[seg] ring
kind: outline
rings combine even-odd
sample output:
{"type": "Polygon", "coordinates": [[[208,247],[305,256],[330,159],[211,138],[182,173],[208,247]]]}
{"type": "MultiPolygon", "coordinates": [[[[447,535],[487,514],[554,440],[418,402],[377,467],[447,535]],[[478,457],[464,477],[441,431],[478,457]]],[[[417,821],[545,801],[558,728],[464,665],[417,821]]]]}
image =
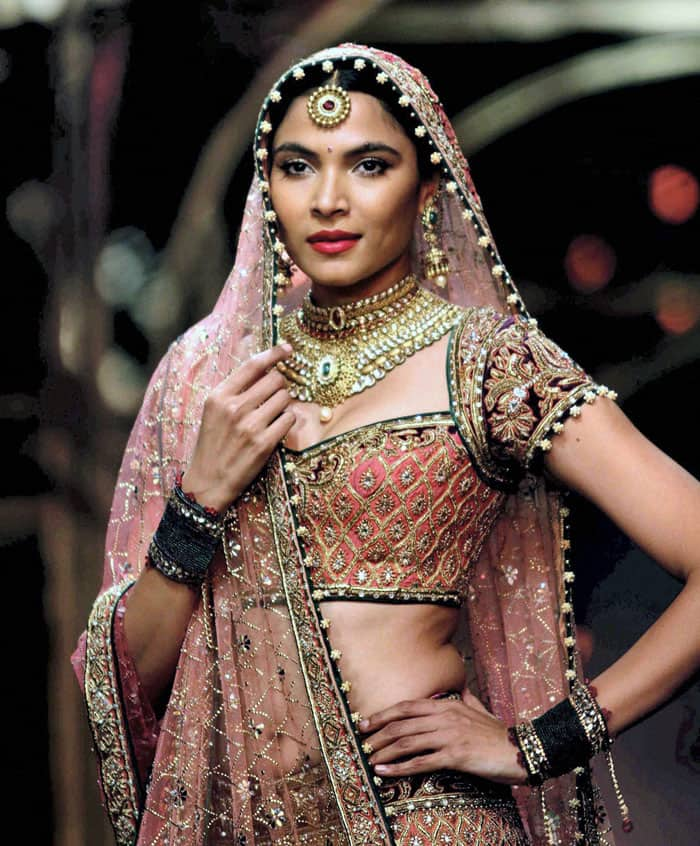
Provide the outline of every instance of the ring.
{"type": "Polygon", "coordinates": [[[362,750],[365,754],[370,755],[374,752],[374,748],[370,742],[365,741],[362,745],[362,750]]]}

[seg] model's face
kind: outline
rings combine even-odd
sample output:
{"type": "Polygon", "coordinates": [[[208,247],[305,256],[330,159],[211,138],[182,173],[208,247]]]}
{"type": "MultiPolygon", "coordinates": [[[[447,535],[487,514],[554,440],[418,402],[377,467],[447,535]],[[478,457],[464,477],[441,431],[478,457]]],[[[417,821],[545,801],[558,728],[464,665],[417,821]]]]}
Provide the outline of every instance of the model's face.
{"type": "Polygon", "coordinates": [[[316,286],[335,288],[383,280],[388,286],[409,272],[409,246],[417,213],[435,187],[434,182],[420,182],[415,147],[403,130],[384,109],[376,98],[360,92],[350,92],[351,112],[347,119],[334,128],[321,128],[312,121],[307,112],[305,96],[298,97],[291,104],[276,132],[270,158],[270,195],[278,220],[281,238],[294,262],[312,279],[316,286]],[[349,237],[340,237],[339,232],[349,233],[349,237]]]}

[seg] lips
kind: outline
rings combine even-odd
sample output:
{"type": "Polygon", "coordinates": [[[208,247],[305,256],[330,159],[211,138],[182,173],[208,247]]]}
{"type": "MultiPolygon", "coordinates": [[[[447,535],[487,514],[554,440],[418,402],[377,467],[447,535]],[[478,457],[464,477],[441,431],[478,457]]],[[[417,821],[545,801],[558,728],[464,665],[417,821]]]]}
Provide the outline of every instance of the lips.
{"type": "Polygon", "coordinates": [[[307,241],[311,243],[324,242],[334,242],[341,241],[356,240],[362,237],[358,234],[349,232],[342,230],[321,230],[308,237],[307,241]]]}
{"type": "Polygon", "coordinates": [[[321,230],[310,236],[307,240],[315,251],[327,254],[335,254],[340,253],[352,248],[362,236],[341,230],[321,230]]]}

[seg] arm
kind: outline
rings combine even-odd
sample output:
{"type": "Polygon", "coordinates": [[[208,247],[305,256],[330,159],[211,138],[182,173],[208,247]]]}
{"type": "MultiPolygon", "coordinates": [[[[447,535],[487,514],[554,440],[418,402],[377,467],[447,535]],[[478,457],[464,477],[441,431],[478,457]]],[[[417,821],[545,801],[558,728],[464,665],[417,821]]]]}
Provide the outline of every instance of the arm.
{"type": "Polygon", "coordinates": [[[563,431],[552,439],[552,447],[545,459],[546,470],[568,487],[584,495],[605,512],[629,537],[672,574],[687,583],[671,605],[648,630],[621,658],[594,680],[600,704],[613,712],[608,723],[611,733],[616,734],[664,702],[700,665],[700,483],[643,436],[613,402],[602,398],[582,408],[580,417],[569,420],[563,431]]]}
{"type": "MultiPolygon", "coordinates": [[[[278,345],[253,357],[221,382],[207,397],[192,459],[182,481],[182,487],[194,496],[199,504],[223,512],[261,471],[269,456],[294,423],[295,416],[288,407],[290,399],[285,380],[275,365],[290,354],[291,348],[278,345]]],[[[132,589],[124,621],[126,640],[144,690],[154,704],[167,695],[174,676],[182,645],[192,613],[199,597],[199,590],[167,578],[154,567],[146,567],[132,589]]]]}

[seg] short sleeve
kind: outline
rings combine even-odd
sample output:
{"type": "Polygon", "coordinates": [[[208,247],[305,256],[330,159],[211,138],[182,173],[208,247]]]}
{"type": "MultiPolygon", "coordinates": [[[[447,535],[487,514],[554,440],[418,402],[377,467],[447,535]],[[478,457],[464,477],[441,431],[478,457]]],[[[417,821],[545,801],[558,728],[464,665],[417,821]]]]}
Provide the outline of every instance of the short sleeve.
{"type": "Polygon", "coordinates": [[[599,385],[563,350],[540,330],[534,320],[518,316],[502,319],[492,332],[485,352],[481,398],[484,431],[489,453],[494,462],[512,464],[528,469],[538,452],[551,449],[551,436],[562,430],[566,419],[580,415],[582,404],[592,402],[599,396],[616,397],[607,387],[599,385]]]}

